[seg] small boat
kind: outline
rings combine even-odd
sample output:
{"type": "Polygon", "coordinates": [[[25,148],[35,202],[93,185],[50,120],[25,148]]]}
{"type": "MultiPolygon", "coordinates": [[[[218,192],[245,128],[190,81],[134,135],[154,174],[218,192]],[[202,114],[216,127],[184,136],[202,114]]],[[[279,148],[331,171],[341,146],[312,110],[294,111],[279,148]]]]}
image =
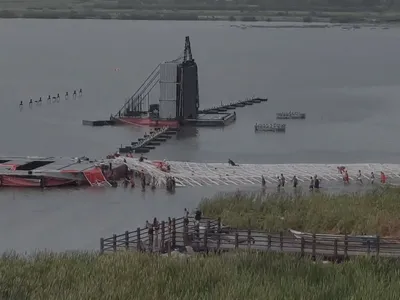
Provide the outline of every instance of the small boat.
{"type": "Polygon", "coordinates": [[[255,127],[255,132],[285,132],[286,130],[286,124],[283,124],[271,123],[269,124],[255,124],[254,129],[255,127]]]}
{"type": "MultiPolygon", "coordinates": [[[[345,241],[346,237],[346,235],[324,234],[315,234],[316,241],[319,243],[327,243],[331,244],[336,240],[341,242],[345,241]]],[[[377,243],[377,236],[375,235],[347,235],[347,241],[353,243],[358,242],[363,244],[368,242],[369,241],[373,243],[377,243]]],[[[308,242],[312,242],[313,238],[313,234],[311,233],[307,233],[298,231],[291,229],[289,229],[290,233],[292,233],[295,238],[298,239],[304,238],[303,239],[308,242]]]]}
{"type": "Polygon", "coordinates": [[[306,114],[304,113],[298,112],[294,112],[288,111],[290,112],[281,112],[276,114],[276,118],[279,119],[306,119],[306,114]]]}

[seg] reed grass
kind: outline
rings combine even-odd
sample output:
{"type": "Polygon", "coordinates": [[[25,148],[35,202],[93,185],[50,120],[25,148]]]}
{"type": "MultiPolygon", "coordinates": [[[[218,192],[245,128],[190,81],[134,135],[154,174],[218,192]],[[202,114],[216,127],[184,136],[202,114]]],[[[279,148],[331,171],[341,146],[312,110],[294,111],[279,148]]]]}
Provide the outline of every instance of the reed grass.
{"type": "Polygon", "coordinates": [[[332,195],[321,193],[315,193],[311,195],[299,194],[288,195],[274,194],[251,194],[238,192],[233,194],[219,194],[215,197],[202,200],[199,206],[205,216],[212,218],[221,217],[222,223],[233,227],[259,229],[276,232],[292,229],[315,233],[356,234],[378,234],[382,236],[400,237],[400,194],[399,189],[391,188],[386,188],[360,194],[332,195]]]}
{"type": "Polygon", "coordinates": [[[331,264],[313,263],[309,260],[290,255],[271,253],[240,253],[205,257],[197,256],[186,259],[178,258],[167,258],[153,255],[127,252],[122,252],[109,255],[101,255],[86,253],[60,254],[44,253],[27,258],[4,254],[0,261],[0,299],[71,299],[75,300],[96,299],[120,299],[161,300],[234,299],[305,299],[309,300],[318,299],[330,300],[345,299],[398,299],[400,294],[399,276],[400,264],[397,260],[362,258],[342,264],[331,264]]]}

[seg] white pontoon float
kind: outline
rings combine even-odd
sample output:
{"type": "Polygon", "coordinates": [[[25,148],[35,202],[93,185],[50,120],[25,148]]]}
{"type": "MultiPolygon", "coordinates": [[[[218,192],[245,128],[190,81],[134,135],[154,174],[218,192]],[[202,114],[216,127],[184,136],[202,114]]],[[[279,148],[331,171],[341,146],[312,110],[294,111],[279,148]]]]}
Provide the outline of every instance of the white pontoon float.
{"type": "MultiPolygon", "coordinates": [[[[210,186],[215,185],[228,186],[257,185],[261,184],[261,176],[263,175],[267,184],[276,184],[276,176],[282,174],[289,180],[296,175],[300,183],[304,182],[308,184],[310,177],[316,175],[323,180],[325,186],[327,182],[342,181],[343,176],[338,168],[343,168],[343,165],[337,164],[240,164],[237,166],[232,166],[227,163],[203,163],[172,161],[168,161],[169,169],[161,167],[166,162],[158,161],[145,160],[141,162],[136,158],[127,158],[122,157],[114,159],[116,164],[123,162],[131,169],[137,171],[143,171],[150,175],[155,177],[159,185],[165,184],[166,178],[170,176],[175,178],[177,186],[183,187],[200,186],[210,186]]],[[[355,180],[360,169],[364,180],[368,182],[371,172],[375,172],[376,182],[379,182],[380,171],[384,172],[389,182],[400,182],[400,164],[384,164],[373,163],[369,164],[344,164],[351,180],[355,180]]]]}

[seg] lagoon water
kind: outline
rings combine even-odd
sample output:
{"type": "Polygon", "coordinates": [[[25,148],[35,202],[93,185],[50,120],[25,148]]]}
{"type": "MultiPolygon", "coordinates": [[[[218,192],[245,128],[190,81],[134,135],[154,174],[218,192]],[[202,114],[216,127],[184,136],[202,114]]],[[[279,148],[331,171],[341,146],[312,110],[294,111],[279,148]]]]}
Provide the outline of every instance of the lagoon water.
{"type": "MultiPolygon", "coordinates": [[[[128,144],[143,135],[145,130],[131,127],[114,127],[94,128],[80,125],[83,119],[104,119],[116,112],[159,62],[176,58],[183,50],[185,36],[190,34],[194,57],[199,65],[200,99],[202,108],[254,96],[269,97],[269,102],[237,110],[237,123],[223,129],[208,128],[187,130],[149,154],[148,158],[196,161],[226,161],[228,157],[238,162],[259,163],[313,162],[318,163],[382,162],[395,163],[400,161],[400,142],[396,133],[399,127],[400,63],[397,56],[400,45],[400,27],[386,30],[363,28],[351,31],[338,28],[304,29],[297,28],[277,29],[245,29],[231,28],[229,23],[89,20],[0,20],[0,39],[2,43],[0,54],[0,133],[2,140],[0,151],[2,155],[75,156],[103,157],[121,144],[128,144]],[[254,134],[254,123],[274,122],[276,112],[289,110],[306,112],[308,117],[305,121],[289,121],[287,134],[254,134]],[[37,106],[19,111],[18,102],[60,93],[62,102],[37,106]],[[64,101],[63,94],[83,88],[84,95],[81,99],[64,101]]],[[[85,188],[64,190],[0,190],[0,250],[13,249],[20,252],[46,248],[58,251],[74,249],[97,249],[99,237],[134,229],[153,217],[181,216],[184,207],[194,208],[202,197],[213,195],[219,189],[201,188],[180,189],[172,196],[161,190],[143,193],[137,190],[85,188]]]]}

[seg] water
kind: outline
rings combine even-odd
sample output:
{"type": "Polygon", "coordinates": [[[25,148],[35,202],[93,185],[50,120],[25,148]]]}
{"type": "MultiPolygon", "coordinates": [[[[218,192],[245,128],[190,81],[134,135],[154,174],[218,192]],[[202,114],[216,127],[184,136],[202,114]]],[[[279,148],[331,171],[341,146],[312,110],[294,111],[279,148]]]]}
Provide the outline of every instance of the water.
{"type": "MultiPolygon", "coordinates": [[[[86,20],[0,20],[0,40],[4,41],[0,55],[0,94],[2,106],[0,113],[0,134],[3,138],[0,151],[4,155],[75,156],[101,157],[123,144],[128,144],[144,134],[144,129],[125,127],[94,128],[81,125],[82,119],[103,119],[116,112],[160,61],[174,59],[183,49],[185,36],[190,34],[194,56],[199,66],[201,107],[203,108],[252,96],[268,97],[271,101],[236,110],[238,119],[232,126],[221,129],[204,128],[185,131],[177,140],[171,140],[149,154],[149,158],[198,161],[226,161],[228,157],[240,163],[329,162],[335,163],[364,162],[398,162],[400,141],[395,136],[400,123],[398,116],[400,87],[398,81],[400,71],[397,51],[400,45],[400,29],[380,30],[361,29],[353,31],[344,31],[339,28],[323,29],[238,29],[229,27],[229,23],[86,20]],[[307,112],[307,121],[287,121],[287,134],[254,134],[254,123],[275,122],[275,112],[288,110],[307,112]],[[60,103],[19,110],[18,102],[60,93],[62,99],[60,103]],[[84,96],[79,100],[63,101],[63,94],[83,88],[84,96]]],[[[0,237],[3,241],[0,251],[11,248],[21,251],[47,248],[55,250],[98,248],[98,237],[134,228],[155,216],[162,218],[181,215],[184,207],[194,208],[202,196],[210,196],[219,189],[179,189],[174,196],[161,191],[142,193],[136,190],[89,189],[40,191],[28,190],[2,190],[0,196],[0,237]]]]}

